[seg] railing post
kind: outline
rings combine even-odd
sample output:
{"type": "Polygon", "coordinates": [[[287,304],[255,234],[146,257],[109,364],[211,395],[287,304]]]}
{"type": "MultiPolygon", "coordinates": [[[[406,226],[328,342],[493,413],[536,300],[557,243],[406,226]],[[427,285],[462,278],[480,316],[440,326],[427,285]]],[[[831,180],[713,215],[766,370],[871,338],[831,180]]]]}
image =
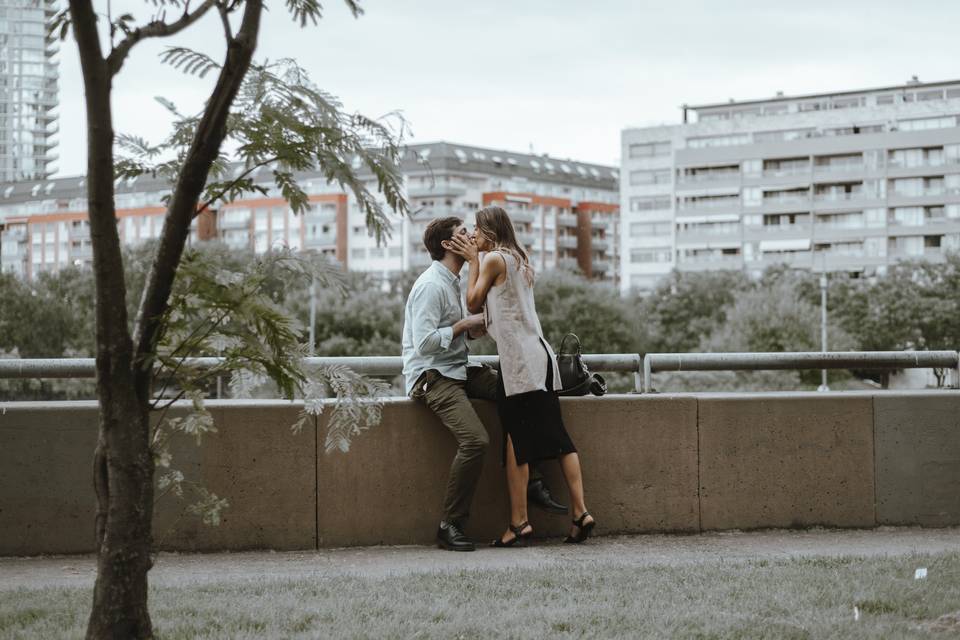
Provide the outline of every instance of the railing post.
{"type": "Polygon", "coordinates": [[[958,352],[957,357],[957,361],[956,365],[952,370],[951,374],[952,380],[952,388],[956,389],[960,389],[960,352],[958,352]]]}
{"type": "MultiPolygon", "coordinates": [[[[643,383],[642,368],[643,364],[641,360],[637,366],[637,368],[634,372],[634,393],[643,393],[643,383]]],[[[639,353],[638,356],[639,359],[639,353]]]]}
{"type": "Polygon", "coordinates": [[[644,355],[643,366],[643,393],[650,393],[652,388],[652,381],[651,358],[650,353],[644,355]]]}

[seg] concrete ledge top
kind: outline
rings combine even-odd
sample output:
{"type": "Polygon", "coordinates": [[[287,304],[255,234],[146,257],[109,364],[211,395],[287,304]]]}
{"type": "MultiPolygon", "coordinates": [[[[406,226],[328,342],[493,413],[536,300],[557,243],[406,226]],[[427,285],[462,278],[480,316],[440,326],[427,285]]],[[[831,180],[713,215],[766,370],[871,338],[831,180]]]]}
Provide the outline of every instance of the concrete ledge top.
{"type": "MultiPolygon", "coordinates": [[[[645,402],[674,401],[687,399],[722,400],[812,399],[910,397],[942,397],[960,394],[960,389],[924,389],[922,390],[835,391],[827,392],[805,391],[737,392],[698,392],[637,394],[633,393],[611,394],[601,397],[592,396],[564,397],[560,398],[561,403],[604,402],[613,400],[645,402]]],[[[99,405],[97,400],[76,400],[72,401],[22,401],[0,402],[0,418],[8,410],[33,410],[94,409],[99,405]]],[[[208,409],[245,407],[250,408],[303,408],[304,400],[264,399],[209,399],[204,403],[208,409]]],[[[383,399],[384,404],[396,404],[413,403],[411,399],[401,396],[390,396],[383,399]]],[[[190,407],[190,400],[181,400],[172,405],[177,408],[190,407]]],[[[323,400],[324,405],[333,405],[334,399],[323,400]]]]}

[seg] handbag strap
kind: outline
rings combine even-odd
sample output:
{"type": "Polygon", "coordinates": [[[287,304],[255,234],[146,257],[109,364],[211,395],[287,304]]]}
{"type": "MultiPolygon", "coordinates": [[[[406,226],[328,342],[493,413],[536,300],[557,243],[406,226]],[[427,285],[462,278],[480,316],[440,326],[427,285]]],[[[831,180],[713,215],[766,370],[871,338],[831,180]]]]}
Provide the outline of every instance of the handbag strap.
{"type": "Polygon", "coordinates": [[[564,348],[564,346],[568,338],[572,337],[576,343],[576,355],[580,355],[581,351],[581,346],[580,341],[577,335],[573,333],[567,333],[563,338],[561,342],[559,351],[561,355],[567,354],[564,348]]]}

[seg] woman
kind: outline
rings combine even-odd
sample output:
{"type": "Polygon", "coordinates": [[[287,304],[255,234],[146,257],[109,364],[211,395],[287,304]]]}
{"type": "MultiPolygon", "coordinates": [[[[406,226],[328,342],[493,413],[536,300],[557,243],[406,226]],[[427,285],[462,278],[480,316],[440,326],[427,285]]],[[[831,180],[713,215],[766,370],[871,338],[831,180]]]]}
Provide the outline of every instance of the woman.
{"type": "Polygon", "coordinates": [[[510,525],[492,546],[503,547],[526,541],[534,533],[527,516],[527,485],[530,463],[549,458],[558,458],[570,493],[573,526],[565,542],[580,543],[587,539],[595,526],[595,520],[587,511],[584,501],[580,462],[576,449],[564,427],[556,394],[560,387],[560,379],[553,351],[543,338],[541,326],[535,310],[533,293],[534,271],[524,250],[516,239],[512,222],[504,209],[495,206],[482,209],[476,214],[476,229],[473,237],[453,237],[449,249],[469,262],[467,305],[471,313],[485,312],[488,333],[495,339],[500,357],[500,371],[497,400],[498,412],[505,434],[503,458],[507,477],[511,509],[510,525]],[[486,252],[481,262],[479,251],[486,252]]]}

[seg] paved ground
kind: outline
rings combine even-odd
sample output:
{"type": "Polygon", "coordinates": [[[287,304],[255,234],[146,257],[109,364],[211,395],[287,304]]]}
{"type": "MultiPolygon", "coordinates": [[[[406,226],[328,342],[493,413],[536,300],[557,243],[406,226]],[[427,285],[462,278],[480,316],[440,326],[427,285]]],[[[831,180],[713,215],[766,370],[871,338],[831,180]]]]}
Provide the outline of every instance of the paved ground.
{"type": "MultiPolygon", "coordinates": [[[[541,567],[561,563],[615,563],[626,566],[646,566],[663,564],[733,562],[761,559],[773,560],[807,556],[876,555],[902,555],[916,553],[960,552],[960,528],[931,529],[886,527],[872,530],[837,530],[829,529],[707,533],[696,535],[650,535],[595,538],[580,547],[545,541],[529,548],[501,550],[484,548],[472,553],[454,553],[421,546],[352,548],[302,552],[256,552],[199,554],[160,553],[150,576],[151,584],[162,586],[208,582],[277,579],[309,579],[335,575],[382,576],[433,571],[481,570],[520,567],[541,567]]],[[[0,591],[22,587],[35,588],[50,586],[92,586],[95,575],[94,556],[58,556],[33,558],[0,558],[0,591]]]]}

